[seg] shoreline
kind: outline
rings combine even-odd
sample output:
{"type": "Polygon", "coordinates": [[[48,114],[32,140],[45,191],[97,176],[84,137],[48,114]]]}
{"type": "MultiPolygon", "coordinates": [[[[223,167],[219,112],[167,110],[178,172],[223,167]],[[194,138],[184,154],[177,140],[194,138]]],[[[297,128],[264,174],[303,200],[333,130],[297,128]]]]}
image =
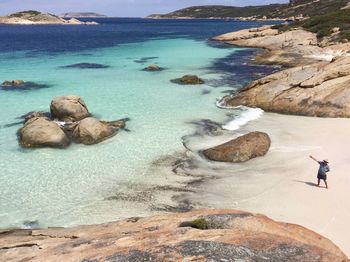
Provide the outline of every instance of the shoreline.
{"type": "Polygon", "coordinates": [[[188,135],[183,138],[184,152],[177,156],[172,156],[164,161],[163,166],[161,162],[156,163],[156,167],[166,169],[175,183],[182,183],[183,187],[165,187],[156,192],[160,194],[165,191],[177,194],[173,199],[178,203],[177,210],[173,210],[171,206],[164,206],[160,211],[186,211],[186,209],[205,207],[218,208],[222,205],[226,208],[232,207],[266,214],[276,219],[300,224],[325,235],[342,247],[344,252],[350,254],[350,250],[346,249],[350,243],[350,238],[344,236],[338,240],[338,234],[344,231],[346,227],[346,219],[350,214],[345,212],[349,208],[339,211],[339,204],[335,201],[340,197],[347,198],[343,191],[349,183],[346,177],[346,157],[339,155],[339,148],[348,141],[347,132],[350,128],[350,123],[345,123],[347,119],[330,119],[308,118],[264,113],[259,119],[244,123],[237,129],[230,131],[221,129],[221,125],[214,122],[201,127],[205,129],[209,126],[209,130],[204,130],[198,134],[188,135]],[[198,151],[220,143],[247,132],[257,130],[267,132],[272,136],[273,146],[267,156],[252,160],[246,163],[240,164],[218,163],[210,162],[202,158],[198,151]],[[304,173],[304,169],[309,174],[316,173],[316,167],[311,167],[313,162],[304,162],[304,155],[308,156],[310,151],[320,155],[327,155],[336,168],[331,167],[333,173],[343,173],[337,179],[330,183],[330,189],[325,197],[322,191],[308,190],[312,185],[312,179],[304,173]],[[290,204],[290,209],[286,210],[286,203],[290,204]],[[329,210],[321,210],[325,204],[329,210]],[[327,130],[323,133],[318,134],[319,130],[327,130]],[[333,188],[342,188],[335,192],[333,188]],[[328,139],[332,135],[336,139],[328,139]],[[281,195],[288,197],[282,199],[281,195]],[[345,127],[340,130],[339,126],[345,127]],[[323,147],[318,146],[323,143],[323,147]]]}
{"type": "Polygon", "coordinates": [[[342,151],[343,144],[350,143],[347,133],[350,128],[350,123],[347,119],[317,118],[284,115],[272,113],[264,113],[262,117],[250,122],[234,132],[228,132],[222,136],[206,136],[203,142],[197,141],[188,146],[192,151],[191,157],[180,171],[185,174],[196,176],[200,174],[207,174],[201,180],[196,182],[196,193],[183,193],[176,198],[180,202],[187,201],[195,208],[207,207],[212,208],[231,208],[266,214],[276,220],[302,225],[319,233],[329,238],[342,248],[344,252],[349,255],[350,237],[342,233],[348,229],[347,222],[350,215],[350,204],[345,203],[347,188],[350,184],[350,179],[347,175],[347,161],[346,152],[342,151]],[[219,163],[207,161],[198,154],[199,151],[212,145],[220,144],[240,135],[256,130],[269,133],[272,141],[272,146],[269,152],[265,157],[257,158],[241,164],[219,163]],[[318,166],[307,157],[311,154],[321,158],[330,158],[331,170],[329,177],[330,189],[319,188],[315,186],[317,171],[318,166]],[[325,132],[318,133],[319,129],[325,132]]]}

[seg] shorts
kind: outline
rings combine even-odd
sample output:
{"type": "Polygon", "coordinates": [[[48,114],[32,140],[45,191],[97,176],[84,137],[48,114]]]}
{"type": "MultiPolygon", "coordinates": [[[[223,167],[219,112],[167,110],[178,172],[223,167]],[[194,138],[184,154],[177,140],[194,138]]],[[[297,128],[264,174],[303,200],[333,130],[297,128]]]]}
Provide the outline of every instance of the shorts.
{"type": "Polygon", "coordinates": [[[327,180],[327,175],[325,174],[318,174],[317,178],[319,179],[326,180],[327,180]]]}

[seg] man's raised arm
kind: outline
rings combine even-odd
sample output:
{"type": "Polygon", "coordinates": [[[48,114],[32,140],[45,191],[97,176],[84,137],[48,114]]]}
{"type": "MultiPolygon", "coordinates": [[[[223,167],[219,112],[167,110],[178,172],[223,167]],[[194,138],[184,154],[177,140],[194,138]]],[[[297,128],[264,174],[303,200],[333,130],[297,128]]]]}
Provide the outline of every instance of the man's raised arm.
{"type": "Polygon", "coordinates": [[[317,159],[310,155],[309,157],[314,160],[314,161],[319,162],[317,159]]]}

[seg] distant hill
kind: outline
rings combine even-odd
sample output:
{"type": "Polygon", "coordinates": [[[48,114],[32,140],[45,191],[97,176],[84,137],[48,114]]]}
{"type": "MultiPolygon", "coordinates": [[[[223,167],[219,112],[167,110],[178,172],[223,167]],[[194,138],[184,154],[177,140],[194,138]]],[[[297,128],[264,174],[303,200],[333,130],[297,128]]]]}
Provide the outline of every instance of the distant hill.
{"type": "Polygon", "coordinates": [[[0,24],[13,24],[30,25],[34,25],[57,24],[67,24],[71,25],[90,24],[97,24],[94,22],[82,22],[74,18],[68,19],[67,20],[52,14],[39,12],[34,10],[30,10],[28,11],[24,11],[11,14],[7,16],[1,17],[0,18],[0,24]]]}
{"type": "Polygon", "coordinates": [[[67,18],[103,18],[108,16],[102,14],[91,12],[69,12],[67,13],[61,14],[60,17],[67,18]]]}
{"type": "Polygon", "coordinates": [[[239,18],[262,19],[273,19],[280,18],[285,19],[299,17],[305,17],[317,15],[321,15],[327,12],[337,11],[349,5],[350,0],[290,0],[290,3],[286,4],[276,4],[257,6],[238,7],[232,6],[213,5],[201,6],[196,6],[182,9],[166,14],[148,16],[148,18],[239,18]]]}

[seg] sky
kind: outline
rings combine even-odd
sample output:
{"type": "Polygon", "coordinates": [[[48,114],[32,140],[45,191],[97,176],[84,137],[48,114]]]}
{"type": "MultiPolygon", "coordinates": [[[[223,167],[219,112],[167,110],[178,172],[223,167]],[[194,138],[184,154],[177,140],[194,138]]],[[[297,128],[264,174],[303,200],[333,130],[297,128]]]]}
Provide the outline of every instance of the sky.
{"type": "Polygon", "coordinates": [[[6,15],[14,12],[26,10],[35,10],[57,14],[68,12],[96,12],[110,16],[121,17],[143,17],[152,14],[167,13],[182,8],[197,5],[228,5],[237,6],[258,5],[262,5],[274,3],[285,3],[289,0],[0,0],[0,15],[6,15]]]}

